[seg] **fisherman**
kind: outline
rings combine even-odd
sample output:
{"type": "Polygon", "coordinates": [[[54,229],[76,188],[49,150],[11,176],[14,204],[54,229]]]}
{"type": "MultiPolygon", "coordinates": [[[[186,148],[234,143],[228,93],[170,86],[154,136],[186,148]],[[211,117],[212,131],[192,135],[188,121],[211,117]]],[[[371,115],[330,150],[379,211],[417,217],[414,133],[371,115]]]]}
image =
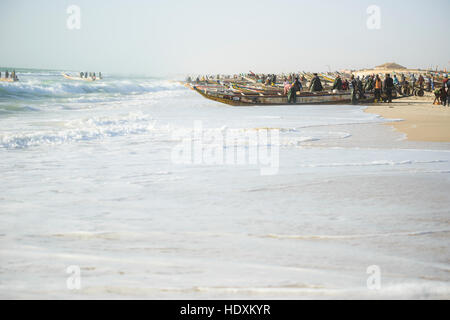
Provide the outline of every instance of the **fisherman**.
{"type": "Polygon", "coordinates": [[[365,91],[368,92],[372,91],[374,87],[374,76],[372,75],[370,75],[365,84],[365,91]]]}
{"type": "Polygon", "coordinates": [[[344,79],[344,80],[342,84],[342,90],[344,91],[348,90],[349,86],[349,83],[347,79],[344,79]]]}
{"type": "Polygon", "coordinates": [[[399,81],[396,74],[395,76],[394,74],[393,81],[394,85],[397,86],[399,85],[399,81]]]}
{"type": "Polygon", "coordinates": [[[414,74],[412,74],[411,79],[411,83],[412,89],[411,94],[414,95],[415,95],[415,89],[416,79],[414,74]]]}
{"type": "Polygon", "coordinates": [[[291,87],[291,84],[286,80],[288,79],[285,79],[284,84],[284,95],[287,95],[291,87]]]}
{"type": "Polygon", "coordinates": [[[382,82],[378,74],[377,73],[375,80],[374,100],[375,103],[380,101],[381,99],[382,82]]]}
{"type": "Polygon", "coordinates": [[[423,91],[424,84],[425,80],[423,76],[421,75],[423,74],[420,74],[418,80],[418,84],[421,92],[422,91],[423,91]]]}
{"type": "Polygon", "coordinates": [[[386,74],[384,85],[385,92],[387,96],[387,101],[388,103],[392,103],[392,91],[394,87],[393,79],[390,76],[390,74],[386,74]]]}
{"type": "Polygon", "coordinates": [[[357,95],[358,89],[358,83],[353,74],[352,73],[350,80],[351,101],[351,102],[354,106],[355,105],[358,103],[358,99],[357,95]]]}
{"type": "Polygon", "coordinates": [[[406,78],[404,74],[402,72],[401,76],[400,85],[400,90],[403,95],[406,95],[406,87],[405,82],[406,84],[406,78]]]}
{"type": "Polygon", "coordinates": [[[441,104],[444,106],[446,106],[447,102],[447,89],[445,84],[441,89],[441,97],[440,95],[441,104]]]}
{"type": "Polygon", "coordinates": [[[358,75],[356,81],[359,97],[360,99],[364,98],[364,95],[363,84],[359,76],[358,75]]]}
{"type": "Polygon", "coordinates": [[[331,89],[335,90],[335,89],[339,91],[343,90],[342,89],[342,80],[340,76],[341,75],[337,75],[337,76],[334,81],[333,86],[333,88],[331,89]]]}
{"type": "Polygon", "coordinates": [[[323,87],[317,73],[314,73],[314,76],[312,80],[311,81],[309,89],[310,89],[310,92],[318,92],[323,91],[323,87]]]}
{"type": "Polygon", "coordinates": [[[298,78],[295,78],[295,80],[290,89],[288,95],[288,103],[296,103],[296,101],[297,91],[301,91],[302,89],[302,85],[299,81],[298,78]]]}
{"type": "Polygon", "coordinates": [[[446,83],[447,91],[447,106],[449,106],[450,108],[450,81],[448,78],[446,83]]]}
{"type": "Polygon", "coordinates": [[[445,77],[443,81],[443,85],[441,89],[441,102],[443,106],[446,106],[448,101],[448,87],[449,81],[447,77],[447,75],[445,75],[445,77]]]}

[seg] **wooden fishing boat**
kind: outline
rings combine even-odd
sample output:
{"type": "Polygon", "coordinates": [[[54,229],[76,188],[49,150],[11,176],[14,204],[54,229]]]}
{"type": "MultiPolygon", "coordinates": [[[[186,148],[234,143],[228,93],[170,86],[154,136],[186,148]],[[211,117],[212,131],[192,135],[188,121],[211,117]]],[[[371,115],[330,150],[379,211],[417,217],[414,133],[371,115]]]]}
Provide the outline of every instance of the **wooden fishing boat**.
{"type": "Polygon", "coordinates": [[[231,84],[231,88],[235,91],[247,93],[255,93],[272,94],[276,95],[278,94],[282,94],[283,92],[283,88],[282,88],[275,86],[255,87],[257,86],[247,86],[236,84],[231,84]]]}
{"type": "Polygon", "coordinates": [[[16,78],[17,79],[9,78],[0,78],[0,81],[3,82],[15,82],[20,81],[16,78]]]}
{"type": "MultiPolygon", "coordinates": [[[[278,95],[258,93],[260,94],[237,93],[229,90],[223,90],[211,91],[206,88],[201,89],[192,85],[192,89],[204,97],[211,100],[234,106],[247,106],[270,105],[289,105],[287,95],[278,95]]],[[[296,98],[296,105],[327,104],[345,104],[351,102],[351,96],[350,92],[331,93],[327,92],[314,93],[306,92],[301,92],[296,98]]],[[[368,102],[373,101],[373,94],[370,93],[366,93],[366,98],[359,101],[368,102]]]]}
{"type": "Polygon", "coordinates": [[[71,76],[65,73],[62,73],[63,77],[70,80],[87,81],[98,81],[102,79],[100,78],[91,78],[93,77],[84,78],[71,76]]]}

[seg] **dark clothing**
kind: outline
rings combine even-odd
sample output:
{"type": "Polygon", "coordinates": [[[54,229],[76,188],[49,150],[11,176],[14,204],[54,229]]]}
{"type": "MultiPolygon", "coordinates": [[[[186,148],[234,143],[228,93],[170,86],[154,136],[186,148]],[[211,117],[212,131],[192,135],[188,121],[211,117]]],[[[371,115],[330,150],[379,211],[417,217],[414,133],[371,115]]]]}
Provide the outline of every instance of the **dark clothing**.
{"type": "Polygon", "coordinates": [[[302,84],[297,80],[296,80],[293,85],[292,88],[294,91],[295,89],[295,92],[303,90],[302,89],[302,84]]]}
{"type": "Polygon", "coordinates": [[[448,97],[447,96],[446,83],[444,83],[443,87],[441,89],[441,93],[440,97],[442,105],[446,106],[448,97]]]}
{"type": "Polygon", "coordinates": [[[358,81],[356,79],[352,79],[350,83],[351,97],[351,101],[354,105],[358,103],[358,95],[357,97],[358,91],[358,81]]]}
{"type": "Polygon", "coordinates": [[[296,103],[296,92],[294,88],[292,86],[288,93],[288,103],[296,103]]]}
{"type": "Polygon", "coordinates": [[[369,77],[369,78],[366,83],[365,86],[365,90],[367,91],[371,91],[373,89],[374,85],[374,81],[372,77],[369,77]]]}
{"type": "Polygon", "coordinates": [[[316,92],[323,91],[323,87],[320,80],[318,76],[315,76],[311,81],[310,87],[310,91],[312,92],[316,92]]]}
{"type": "Polygon", "coordinates": [[[394,88],[393,78],[387,77],[384,82],[384,84],[385,92],[387,96],[387,100],[388,102],[392,102],[392,92],[394,88]]]}
{"type": "Polygon", "coordinates": [[[342,89],[344,90],[348,90],[349,84],[347,79],[345,79],[342,84],[342,89]]]}
{"type": "Polygon", "coordinates": [[[342,80],[339,76],[339,78],[336,78],[333,84],[333,91],[334,89],[341,90],[342,90],[342,80]]]}
{"type": "Polygon", "coordinates": [[[301,91],[302,87],[302,85],[297,79],[293,84],[291,87],[291,88],[288,93],[288,103],[296,103],[296,101],[297,91],[301,91]]]}
{"type": "Polygon", "coordinates": [[[381,97],[381,89],[375,89],[374,92],[374,97],[377,102],[380,101],[381,97]]]}

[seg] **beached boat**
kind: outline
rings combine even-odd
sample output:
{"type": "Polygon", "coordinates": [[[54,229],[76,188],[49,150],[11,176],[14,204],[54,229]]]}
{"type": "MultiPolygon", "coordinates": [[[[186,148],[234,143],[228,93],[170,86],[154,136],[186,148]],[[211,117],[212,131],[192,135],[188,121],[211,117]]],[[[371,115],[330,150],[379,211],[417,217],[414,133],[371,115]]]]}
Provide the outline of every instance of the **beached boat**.
{"type": "Polygon", "coordinates": [[[231,84],[231,86],[234,91],[248,93],[254,93],[273,94],[275,95],[283,93],[284,89],[279,87],[273,86],[255,87],[257,86],[248,86],[236,84],[231,84]]]}
{"type": "MultiPolygon", "coordinates": [[[[223,103],[234,106],[247,106],[270,105],[289,105],[287,95],[281,95],[257,93],[238,93],[228,90],[220,90],[212,91],[205,88],[199,88],[194,85],[191,88],[207,99],[223,103]]],[[[312,93],[310,92],[301,92],[296,98],[296,105],[327,104],[345,104],[351,102],[351,96],[350,92],[331,93],[327,92],[312,93]]],[[[373,94],[367,92],[365,99],[359,101],[369,102],[373,100],[373,94]]]]}
{"type": "Polygon", "coordinates": [[[17,79],[9,78],[0,78],[0,81],[3,82],[13,82],[20,81],[16,78],[17,79]]]}
{"type": "Polygon", "coordinates": [[[63,77],[67,79],[73,80],[86,81],[98,81],[102,79],[100,78],[91,78],[93,77],[84,78],[71,76],[65,73],[62,73],[63,77]]]}

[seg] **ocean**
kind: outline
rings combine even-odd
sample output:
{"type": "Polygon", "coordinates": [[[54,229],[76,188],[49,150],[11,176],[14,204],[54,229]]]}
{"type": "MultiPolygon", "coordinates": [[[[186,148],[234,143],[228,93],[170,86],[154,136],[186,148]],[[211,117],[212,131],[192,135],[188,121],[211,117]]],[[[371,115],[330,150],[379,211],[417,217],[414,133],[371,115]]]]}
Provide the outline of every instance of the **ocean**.
{"type": "Polygon", "coordinates": [[[336,105],[306,106],[233,107],[207,100],[176,82],[161,78],[107,75],[99,82],[87,82],[64,79],[59,71],[16,69],[21,82],[0,84],[0,299],[38,299],[350,299],[450,299],[450,143],[412,142],[388,125],[389,120],[364,112],[365,106],[336,105]]]}

